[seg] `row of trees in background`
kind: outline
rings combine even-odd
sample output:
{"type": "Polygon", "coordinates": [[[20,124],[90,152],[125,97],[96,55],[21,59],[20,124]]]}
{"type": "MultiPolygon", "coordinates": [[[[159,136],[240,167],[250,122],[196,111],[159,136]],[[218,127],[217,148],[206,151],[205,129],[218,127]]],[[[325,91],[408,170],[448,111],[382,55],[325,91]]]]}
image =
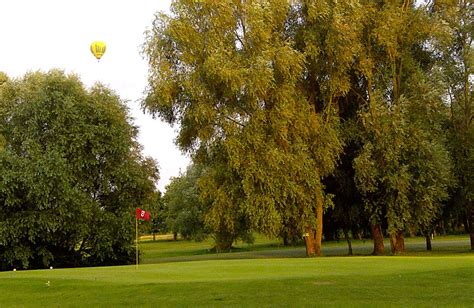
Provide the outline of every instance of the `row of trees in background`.
{"type": "Polygon", "coordinates": [[[384,236],[388,235],[393,253],[404,251],[404,233],[431,234],[441,220],[445,227],[464,226],[471,236],[471,248],[474,249],[472,81],[473,45],[473,5],[469,0],[416,2],[409,0],[288,1],[284,0],[254,1],[205,1],[179,0],[172,3],[170,15],[158,14],[147,36],[144,51],[150,64],[148,92],[143,102],[144,109],[170,123],[179,123],[178,146],[192,155],[194,164],[187,172],[172,182],[163,198],[168,217],[167,227],[190,238],[213,234],[218,250],[227,250],[237,238],[247,239],[251,230],[282,237],[288,244],[304,236],[308,255],[319,255],[324,229],[327,239],[341,232],[347,237],[370,233],[374,240],[374,254],[384,253],[384,236]]]}
{"type": "Polygon", "coordinates": [[[453,230],[462,227],[470,234],[472,250],[474,245],[472,85],[473,43],[473,4],[467,0],[438,0],[419,2],[408,0],[237,1],[175,0],[170,15],[158,14],[146,38],[143,51],[149,62],[149,86],[143,102],[144,110],[173,124],[179,124],[178,146],[193,157],[193,164],[181,175],[173,180],[162,197],[154,186],[159,174],[154,160],[143,157],[126,105],[109,89],[99,84],[87,90],[77,78],[59,71],[29,73],[15,80],[0,72],[0,268],[115,264],[133,262],[133,211],[138,205],[154,212],[152,232],[168,230],[189,239],[215,238],[217,251],[229,250],[237,238],[251,243],[254,231],[281,238],[288,245],[304,239],[308,255],[320,255],[322,239],[338,237],[353,238],[373,236],[375,254],[384,253],[384,237],[389,237],[393,253],[404,251],[404,234],[424,234],[428,241],[435,228],[453,230]]]}
{"type": "Polygon", "coordinates": [[[145,207],[154,201],[155,183],[159,175],[153,159],[142,157],[140,145],[136,141],[138,130],[133,126],[125,104],[114,92],[99,84],[87,90],[75,75],[66,75],[61,71],[53,70],[46,73],[38,72],[30,73],[19,79],[10,79],[4,74],[0,74],[0,270],[15,268],[43,268],[49,266],[74,266],[116,264],[126,264],[134,261],[134,211],[137,206],[145,207]]]}

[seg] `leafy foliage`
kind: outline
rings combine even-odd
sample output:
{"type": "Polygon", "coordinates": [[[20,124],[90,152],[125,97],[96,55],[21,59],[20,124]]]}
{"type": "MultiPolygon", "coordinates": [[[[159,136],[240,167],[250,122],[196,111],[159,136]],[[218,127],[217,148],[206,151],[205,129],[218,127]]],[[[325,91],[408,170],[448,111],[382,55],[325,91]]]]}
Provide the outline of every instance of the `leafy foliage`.
{"type": "Polygon", "coordinates": [[[206,205],[199,199],[198,182],[204,169],[197,165],[190,165],[187,170],[186,173],[172,179],[171,183],[166,188],[166,192],[163,198],[165,222],[168,231],[181,234],[186,239],[202,240],[206,237],[208,232],[204,224],[204,217],[206,210],[206,205]]]}
{"type": "Polygon", "coordinates": [[[80,265],[128,263],[133,260],[133,233],[132,212],[134,207],[147,200],[153,193],[157,172],[154,161],[141,156],[140,147],[136,141],[137,129],[132,125],[124,103],[110,90],[99,84],[87,91],[77,77],[53,70],[47,73],[36,72],[25,75],[22,79],[8,81],[1,86],[0,97],[0,134],[5,137],[5,149],[0,152],[1,179],[0,184],[0,266],[29,267],[41,267],[50,265],[80,265]]]}
{"type": "Polygon", "coordinates": [[[296,27],[297,18],[292,20],[295,7],[284,1],[270,1],[265,3],[194,1],[175,1],[172,6],[172,16],[158,15],[144,47],[150,66],[148,94],[143,103],[145,109],[171,123],[180,123],[178,143],[182,148],[195,154],[198,160],[216,162],[207,177],[209,185],[203,186],[203,192],[212,203],[207,221],[218,229],[224,227],[232,229],[233,220],[226,216],[228,212],[236,213],[229,217],[240,217],[248,223],[249,227],[273,235],[279,234],[285,219],[293,216],[299,230],[315,224],[314,214],[324,192],[320,179],[333,169],[341,146],[332,118],[319,113],[307,97],[300,95],[305,71],[305,53],[298,49],[289,27],[296,27]]]}
{"type": "MultiPolygon", "coordinates": [[[[471,128],[472,4],[468,1],[433,1],[421,3],[410,0],[382,1],[279,1],[201,1],[181,0],[173,2],[170,15],[158,14],[144,46],[144,53],[150,63],[149,86],[142,108],[168,122],[180,124],[178,143],[182,149],[193,154],[195,160],[208,166],[201,192],[211,205],[205,222],[215,230],[233,230],[236,222],[269,235],[308,234],[316,243],[321,240],[323,206],[329,209],[332,200],[340,208],[328,211],[346,229],[370,222],[374,230],[387,229],[391,237],[429,229],[442,210],[442,204],[448,197],[448,187],[454,184],[453,169],[462,188],[457,190],[473,217],[469,197],[471,160],[469,139],[471,128]],[[454,165],[447,151],[446,129],[452,125],[454,165]],[[451,95],[451,113],[446,107],[446,93],[451,95]]],[[[355,229],[367,230],[366,226],[355,229]]]]}
{"type": "Polygon", "coordinates": [[[438,19],[448,28],[447,35],[438,37],[434,42],[437,46],[439,66],[444,83],[450,108],[450,119],[449,132],[450,146],[457,181],[457,185],[453,190],[451,202],[453,209],[450,214],[463,217],[468,230],[471,235],[471,247],[474,251],[474,177],[474,159],[473,90],[473,77],[474,51],[473,47],[474,19],[474,6],[472,1],[462,0],[458,1],[435,1],[430,9],[434,18],[438,19]]]}
{"type": "Polygon", "coordinates": [[[435,22],[428,17],[425,7],[417,7],[408,1],[383,4],[368,11],[365,56],[364,65],[360,67],[360,72],[365,80],[367,89],[361,96],[367,97],[365,106],[359,111],[359,117],[362,128],[361,134],[363,145],[359,155],[354,161],[357,185],[364,196],[366,205],[372,224],[379,224],[387,218],[388,230],[392,237],[408,229],[417,230],[428,228],[440,213],[441,201],[446,199],[448,186],[452,182],[451,169],[451,162],[448,154],[442,129],[443,120],[446,110],[442,104],[442,95],[438,80],[432,72],[434,62],[431,58],[428,44],[435,22]]]}

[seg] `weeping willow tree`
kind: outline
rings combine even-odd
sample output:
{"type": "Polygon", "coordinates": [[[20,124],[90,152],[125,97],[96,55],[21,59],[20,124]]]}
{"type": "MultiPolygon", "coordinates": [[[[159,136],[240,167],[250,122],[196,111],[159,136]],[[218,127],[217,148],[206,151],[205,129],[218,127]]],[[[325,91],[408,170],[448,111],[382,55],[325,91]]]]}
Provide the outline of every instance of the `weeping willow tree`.
{"type": "Polygon", "coordinates": [[[145,110],[171,123],[179,123],[178,145],[184,150],[194,154],[197,159],[206,159],[213,172],[209,172],[202,190],[212,205],[206,219],[213,229],[233,234],[236,218],[247,222],[248,227],[272,235],[280,234],[284,221],[293,219],[296,229],[305,234],[309,255],[320,255],[323,209],[330,201],[320,180],[333,170],[342,145],[337,130],[337,112],[334,107],[338,97],[348,91],[344,67],[336,66],[336,62],[346,63],[351,61],[352,53],[336,44],[346,30],[344,18],[352,15],[351,5],[323,2],[326,12],[322,12],[311,2],[265,1],[173,1],[170,15],[158,14],[152,29],[148,34],[144,48],[150,66],[148,91],[143,103],[145,110]],[[317,38],[313,31],[319,31],[324,40],[317,38]],[[326,56],[333,57],[330,63],[321,58],[326,56]]]}
{"type": "Polygon", "coordinates": [[[374,239],[374,253],[383,253],[383,225],[387,229],[394,253],[403,250],[403,233],[409,229],[427,229],[439,213],[441,203],[447,196],[447,187],[451,180],[451,164],[446,149],[442,121],[446,110],[443,104],[443,88],[435,71],[435,38],[443,36],[446,31],[443,23],[429,15],[430,3],[423,7],[410,0],[382,1],[347,0],[301,1],[270,0],[266,1],[203,1],[181,0],[172,2],[170,15],[158,14],[147,36],[144,51],[150,66],[148,91],[143,103],[144,110],[171,123],[179,124],[178,145],[210,168],[203,179],[201,192],[211,206],[206,218],[207,225],[223,234],[228,246],[242,228],[277,235],[291,228],[291,232],[304,235],[308,255],[320,255],[324,208],[332,205],[330,195],[326,193],[322,180],[333,172],[343,148],[340,120],[351,121],[353,138],[360,147],[352,153],[354,182],[365,203],[364,211],[371,222],[374,239]],[[352,116],[341,117],[350,108],[352,116]]]}

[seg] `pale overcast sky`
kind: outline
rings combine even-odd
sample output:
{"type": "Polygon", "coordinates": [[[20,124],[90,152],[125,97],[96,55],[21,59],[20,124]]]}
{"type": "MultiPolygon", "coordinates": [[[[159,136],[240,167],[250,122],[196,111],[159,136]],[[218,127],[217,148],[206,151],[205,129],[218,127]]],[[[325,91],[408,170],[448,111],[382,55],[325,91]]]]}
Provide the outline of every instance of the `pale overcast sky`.
{"type": "Polygon", "coordinates": [[[53,68],[63,69],[68,73],[77,73],[87,87],[96,81],[100,81],[116,91],[124,99],[128,100],[132,116],[136,119],[135,124],[140,127],[139,141],[144,147],[144,153],[156,159],[160,167],[160,181],[157,185],[162,192],[172,176],[178,176],[180,168],[183,172],[190,161],[174,146],[175,129],[157,119],[153,120],[150,115],[145,115],[139,110],[139,101],[146,86],[147,64],[139,52],[140,46],[144,41],[144,31],[151,26],[155,11],[169,11],[170,0],[77,0],[73,1],[59,0],[0,0],[0,70],[12,77],[19,77],[29,71],[41,70],[46,71],[53,68]],[[88,50],[93,40],[103,40],[107,45],[107,51],[99,63],[88,50]]]}

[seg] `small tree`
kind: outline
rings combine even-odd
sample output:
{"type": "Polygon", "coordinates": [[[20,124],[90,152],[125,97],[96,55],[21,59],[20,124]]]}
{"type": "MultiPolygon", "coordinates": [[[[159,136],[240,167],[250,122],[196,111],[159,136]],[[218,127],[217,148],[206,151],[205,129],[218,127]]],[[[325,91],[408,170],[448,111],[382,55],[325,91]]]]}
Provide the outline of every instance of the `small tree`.
{"type": "Polygon", "coordinates": [[[165,208],[163,199],[162,195],[160,191],[156,191],[150,204],[149,209],[151,213],[151,231],[153,236],[153,240],[156,241],[156,234],[166,231],[165,220],[165,208]]]}
{"type": "Polygon", "coordinates": [[[165,222],[167,229],[173,233],[180,234],[186,239],[191,239],[199,241],[204,239],[208,234],[204,224],[204,217],[206,210],[205,204],[200,200],[199,196],[198,181],[202,174],[203,169],[200,165],[191,164],[184,174],[173,178],[167,186],[163,199],[165,222]]]}

